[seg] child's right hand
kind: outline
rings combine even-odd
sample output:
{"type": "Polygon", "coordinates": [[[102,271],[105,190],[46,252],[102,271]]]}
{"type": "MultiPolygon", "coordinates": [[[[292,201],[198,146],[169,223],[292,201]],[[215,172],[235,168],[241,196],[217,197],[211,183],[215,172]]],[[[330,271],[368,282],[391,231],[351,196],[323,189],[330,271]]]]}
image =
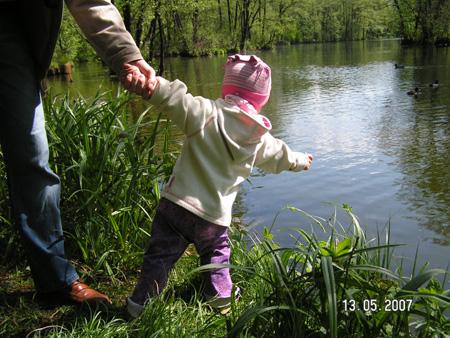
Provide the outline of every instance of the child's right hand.
{"type": "Polygon", "coordinates": [[[308,170],[311,167],[313,159],[313,155],[308,153],[305,153],[305,154],[307,158],[307,163],[304,167],[304,170],[308,170]]]}

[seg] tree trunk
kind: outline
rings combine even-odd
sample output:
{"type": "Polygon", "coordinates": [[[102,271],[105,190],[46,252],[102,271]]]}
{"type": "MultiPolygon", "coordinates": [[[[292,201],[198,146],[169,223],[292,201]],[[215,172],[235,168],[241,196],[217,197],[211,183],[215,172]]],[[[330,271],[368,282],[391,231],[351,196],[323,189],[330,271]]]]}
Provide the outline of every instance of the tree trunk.
{"type": "Polygon", "coordinates": [[[399,17],[399,25],[400,35],[403,37],[405,37],[405,26],[404,17],[398,1],[399,0],[393,0],[394,6],[397,10],[399,17]]]}
{"type": "Polygon", "coordinates": [[[231,34],[232,28],[232,17],[231,13],[230,0],[227,0],[227,7],[228,21],[229,31],[231,34]]]}
{"type": "Polygon", "coordinates": [[[147,2],[145,0],[141,0],[139,8],[139,15],[136,22],[135,30],[134,39],[136,43],[137,47],[140,47],[143,30],[143,25],[146,7],[147,2]]]}
{"type": "Polygon", "coordinates": [[[222,28],[222,15],[221,4],[220,0],[217,0],[218,6],[219,23],[219,27],[222,28]]]}
{"type": "Polygon", "coordinates": [[[234,26],[233,31],[236,31],[238,18],[238,11],[239,1],[236,0],[235,10],[234,17],[234,26]]]}
{"type": "Polygon", "coordinates": [[[195,6],[192,18],[192,25],[193,29],[192,36],[192,41],[194,45],[194,49],[199,40],[198,38],[199,24],[199,17],[198,2],[196,2],[197,5],[195,6]]]}
{"type": "Polygon", "coordinates": [[[266,0],[264,0],[263,10],[262,23],[261,34],[263,43],[265,40],[264,36],[265,37],[266,19],[266,0]]]}
{"type": "Polygon", "coordinates": [[[159,64],[158,71],[157,75],[162,76],[164,71],[164,62],[165,44],[163,27],[161,18],[160,13],[160,4],[161,6],[160,0],[158,0],[158,4],[155,16],[158,26],[160,43],[159,58],[159,64]]]}
{"type": "Polygon", "coordinates": [[[250,25],[249,18],[250,14],[249,11],[250,1],[252,0],[244,0],[242,1],[241,22],[241,33],[240,44],[239,46],[240,52],[245,53],[245,46],[247,39],[249,35],[249,23],[250,25]]]}
{"type": "Polygon", "coordinates": [[[125,2],[122,8],[123,8],[123,19],[125,27],[127,30],[127,31],[131,33],[131,10],[130,3],[129,1],[125,1],[125,2]]]}
{"type": "Polygon", "coordinates": [[[149,57],[151,61],[154,57],[154,45],[156,34],[156,29],[157,23],[156,18],[153,18],[150,24],[150,25],[146,40],[150,41],[149,42],[149,57]]]}

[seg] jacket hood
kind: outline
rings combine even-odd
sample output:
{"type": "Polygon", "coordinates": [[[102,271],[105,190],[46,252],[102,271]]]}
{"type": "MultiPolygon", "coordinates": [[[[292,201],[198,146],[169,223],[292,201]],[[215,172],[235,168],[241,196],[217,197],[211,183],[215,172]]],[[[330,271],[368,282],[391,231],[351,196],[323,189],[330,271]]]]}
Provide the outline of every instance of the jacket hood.
{"type": "Polygon", "coordinates": [[[229,153],[234,161],[241,161],[254,154],[257,146],[260,142],[262,136],[266,133],[271,130],[272,126],[269,119],[263,115],[248,113],[234,105],[228,103],[222,99],[218,99],[223,106],[223,115],[218,115],[218,123],[219,131],[226,144],[229,153]]]}

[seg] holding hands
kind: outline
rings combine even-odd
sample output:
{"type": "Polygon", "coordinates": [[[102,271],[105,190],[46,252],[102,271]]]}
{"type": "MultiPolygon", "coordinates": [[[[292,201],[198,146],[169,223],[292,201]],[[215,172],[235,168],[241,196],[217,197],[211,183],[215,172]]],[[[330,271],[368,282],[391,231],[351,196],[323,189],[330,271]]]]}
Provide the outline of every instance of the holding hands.
{"type": "Polygon", "coordinates": [[[153,91],[156,81],[155,75],[155,71],[145,60],[142,59],[130,62],[123,65],[121,70],[120,79],[125,88],[129,91],[136,94],[141,96],[145,99],[148,99],[153,91]]]}

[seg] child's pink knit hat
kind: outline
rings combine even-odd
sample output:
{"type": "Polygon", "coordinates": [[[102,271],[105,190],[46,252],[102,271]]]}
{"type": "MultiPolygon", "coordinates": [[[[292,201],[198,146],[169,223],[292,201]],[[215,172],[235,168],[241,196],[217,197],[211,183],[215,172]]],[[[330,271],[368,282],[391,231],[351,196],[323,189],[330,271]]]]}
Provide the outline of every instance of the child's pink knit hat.
{"type": "Polygon", "coordinates": [[[237,54],[229,56],[225,66],[225,70],[224,79],[222,85],[222,98],[230,94],[238,96],[246,100],[253,105],[255,109],[259,112],[269,99],[271,88],[271,71],[270,67],[255,55],[242,55],[237,54]]]}

